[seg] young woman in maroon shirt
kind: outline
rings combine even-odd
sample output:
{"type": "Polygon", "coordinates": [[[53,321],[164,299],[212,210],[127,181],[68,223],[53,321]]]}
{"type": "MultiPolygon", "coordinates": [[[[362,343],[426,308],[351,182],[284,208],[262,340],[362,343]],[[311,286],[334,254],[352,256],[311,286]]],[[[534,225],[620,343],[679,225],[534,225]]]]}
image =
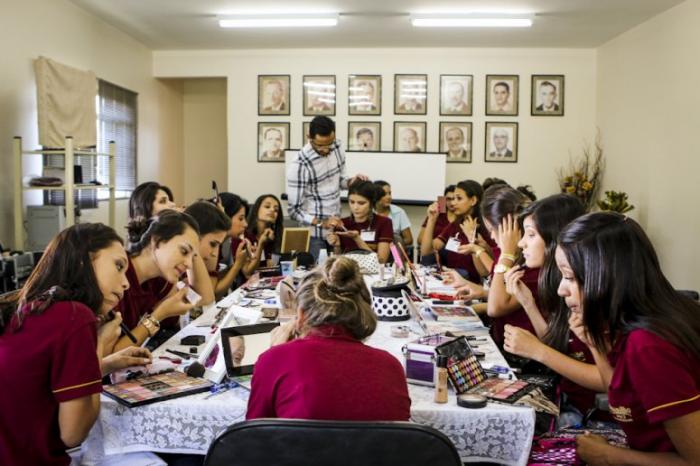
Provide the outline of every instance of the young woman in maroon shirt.
{"type": "MultiPolygon", "coordinates": [[[[554,256],[558,235],[567,224],[585,213],[583,205],[576,197],[565,194],[557,194],[535,202],[527,207],[520,215],[523,227],[523,236],[519,243],[527,268],[540,270],[538,278],[538,290],[539,306],[530,290],[522,281],[526,270],[516,265],[505,273],[506,291],[516,298],[527,314],[535,330],[534,334],[527,329],[505,324],[505,336],[504,349],[509,352],[544,364],[563,376],[560,387],[567,398],[561,409],[558,425],[563,426],[579,424],[585,415],[594,405],[595,394],[607,392],[596,367],[593,354],[569,329],[568,321],[569,313],[562,299],[556,294],[561,278],[554,256]],[[549,316],[546,321],[542,314],[549,316]]],[[[596,352],[597,357],[603,357],[596,352]]]]}
{"type": "Polygon", "coordinates": [[[192,204],[186,208],[184,212],[194,218],[198,225],[200,234],[199,249],[199,254],[203,260],[212,282],[212,286],[215,290],[218,283],[218,263],[220,255],[220,249],[228,234],[231,228],[231,220],[220,207],[208,201],[200,201],[192,204]]]}
{"type": "Polygon", "coordinates": [[[251,392],[248,404],[247,419],[266,417],[330,420],[405,421],[410,418],[410,403],[405,376],[401,363],[388,352],[364,345],[362,341],[373,333],[377,324],[369,293],[356,263],[347,257],[335,256],[302,279],[296,295],[297,318],[279,327],[273,336],[273,343],[280,343],[261,355],[255,365],[251,392]]]}
{"type": "Polygon", "coordinates": [[[231,226],[228,233],[228,237],[221,247],[219,261],[229,267],[218,274],[215,285],[215,294],[218,300],[226,295],[233,286],[234,289],[237,282],[242,282],[245,277],[244,269],[251,260],[248,250],[255,252],[255,247],[243,236],[248,226],[247,219],[249,208],[248,202],[236,194],[225,192],[221,192],[220,197],[225,214],[231,219],[231,226]]]}
{"type": "Polygon", "coordinates": [[[136,187],[132,193],[129,200],[129,217],[131,220],[138,218],[148,219],[164,210],[170,209],[175,210],[179,210],[174,202],[174,198],[172,192],[169,187],[160,184],[156,182],[145,182],[136,187]]]}
{"type": "Polygon", "coordinates": [[[351,215],[341,219],[342,228],[338,224],[333,233],[329,234],[327,240],[337,254],[359,249],[376,252],[380,263],[384,263],[388,260],[390,252],[389,246],[393,241],[393,226],[390,218],[374,213],[372,209],[379,197],[383,196],[383,190],[370,181],[359,181],[350,186],[348,192],[348,199],[351,215]]]}
{"type": "Polygon", "coordinates": [[[78,445],[85,439],[99,412],[99,394],[102,390],[101,376],[117,369],[151,362],[149,352],[142,348],[131,348],[112,354],[113,347],[120,333],[121,315],[109,321],[108,313],[115,307],[128,286],[126,278],[127,257],[120,238],[112,229],[101,224],[79,224],[66,229],[51,241],[25,285],[20,291],[4,297],[0,305],[0,415],[0,464],[7,465],[21,464],[68,465],[71,460],[64,450],[78,445]]]}
{"type": "MultiPolygon", "coordinates": [[[[449,185],[444,189],[445,205],[445,212],[438,214],[435,226],[433,230],[432,239],[436,238],[441,233],[443,229],[455,220],[456,216],[454,213],[454,190],[456,189],[456,185],[449,185]]],[[[419,249],[425,236],[425,228],[427,225],[428,219],[427,215],[421,226],[417,239],[417,245],[419,249]]]]}
{"type": "Polygon", "coordinates": [[[190,285],[201,297],[199,305],[205,305],[214,301],[213,287],[206,267],[198,251],[199,241],[199,232],[197,222],[187,214],[171,210],[166,210],[147,220],[140,219],[132,220],[127,227],[129,234],[129,262],[127,272],[130,288],[125,294],[119,306],[124,321],[138,341],[134,343],[124,335],[117,343],[117,349],[140,344],[148,337],[156,334],[165,318],[164,327],[177,327],[177,317],[185,313],[194,306],[186,300],[187,286],[178,291],[174,286],[185,273],[190,285]]]}
{"type": "Polygon", "coordinates": [[[272,255],[280,253],[283,230],[283,215],[279,199],[275,196],[271,194],[266,194],[258,197],[251,209],[247,222],[248,226],[245,232],[245,236],[255,248],[253,256],[244,269],[244,273],[248,276],[252,275],[255,270],[259,265],[266,266],[272,265],[272,255]]]}
{"type": "Polygon", "coordinates": [[[658,258],[651,243],[639,225],[628,217],[613,212],[601,212],[586,215],[572,222],[560,234],[555,258],[562,275],[559,291],[571,311],[570,324],[581,340],[591,348],[608,355],[609,360],[596,360],[601,378],[608,384],[610,412],[626,433],[630,450],[611,446],[602,438],[591,434],[578,437],[578,453],[585,462],[592,465],[697,465],[700,458],[700,321],[700,305],[675,291],[661,270],[658,258]]]}

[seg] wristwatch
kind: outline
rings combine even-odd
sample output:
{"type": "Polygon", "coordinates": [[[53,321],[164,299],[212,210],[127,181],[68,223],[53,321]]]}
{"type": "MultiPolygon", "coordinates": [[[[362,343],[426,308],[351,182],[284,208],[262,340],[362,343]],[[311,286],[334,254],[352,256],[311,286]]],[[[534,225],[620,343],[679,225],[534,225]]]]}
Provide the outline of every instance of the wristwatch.
{"type": "Polygon", "coordinates": [[[503,274],[509,270],[511,268],[501,263],[499,263],[495,266],[494,271],[494,273],[503,274]]]}
{"type": "Polygon", "coordinates": [[[149,312],[143,316],[139,322],[146,329],[148,333],[151,337],[155,335],[158,331],[160,329],[160,325],[159,321],[154,318],[149,312]]]}

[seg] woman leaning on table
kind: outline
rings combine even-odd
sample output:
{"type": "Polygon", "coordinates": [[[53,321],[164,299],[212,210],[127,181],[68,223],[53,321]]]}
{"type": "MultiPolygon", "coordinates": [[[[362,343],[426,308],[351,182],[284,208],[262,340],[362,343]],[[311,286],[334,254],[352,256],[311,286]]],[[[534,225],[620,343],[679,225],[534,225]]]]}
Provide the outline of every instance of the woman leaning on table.
{"type": "Polygon", "coordinates": [[[297,319],[285,324],[273,335],[273,347],[260,356],[255,366],[251,393],[248,404],[247,419],[270,417],[325,420],[406,421],[410,415],[410,403],[405,376],[401,363],[388,352],[365,345],[361,342],[375,331],[377,321],[372,309],[370,296],[356,263],[346,257],[336,256],[330,258],[302,280],[296,295],[297,319]]]}

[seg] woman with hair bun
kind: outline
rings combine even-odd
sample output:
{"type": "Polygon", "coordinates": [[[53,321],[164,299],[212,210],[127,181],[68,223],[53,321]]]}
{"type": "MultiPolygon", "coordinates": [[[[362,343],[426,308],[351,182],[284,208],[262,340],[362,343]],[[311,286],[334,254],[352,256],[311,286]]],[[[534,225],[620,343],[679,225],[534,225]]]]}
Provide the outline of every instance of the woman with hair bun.
{"type": "Polygon", "coordinates": [[[198,305],[205,305],[214,301],[213,287],[205,264],[199,253],[199,228],[197,223],[190,215],[172,210],[166,210],[149,219],[139,218],[133,220],[128,224],[129,242],[128,246],[129,260],[127,275],[130,286],[119,306],[125,323],[132,331],[138,342],[133,344],[125,335],[116,344],[117,350],[134,344],[139,345],[147,338],[156,334],[161,326],[161,322],[168,319],[162,326],[177,328],[177,318],[195,306],[186,300],[187,286],[177,291],[174,286],[186,274],[189,285],[202,297],[198,305]]]}
{"type": "Polygon", "coordinates": [[[370,181],[359,181],[349,186],[348,199],[351,215],[341,219],[343,227],[335,230],[329,234],[327,240],[337,254],[359,249],[376,252],[380,263],[387,262],[390,252],[389,246],[393,240],[393,226],[390,218],[374,213],[373,206],[384,194],[383,190],[370,181]]]}
{"type": "Polygon", "coordinates": [[[251,393],[248,404],[247,419],[270,417],[325,420],[406,421],[410,416],[410,403],[405,376],[401,363],[393,356],[385,351],[365,345],[361,342],[373,333],[378,322],[372,309],[370,295],[356,263],[347,257],[333,256],[301,280],[296,296],[297,318],[280,327],[273,340],[284,343],[272,347],[260,356],[255,366],[251,393]]]}

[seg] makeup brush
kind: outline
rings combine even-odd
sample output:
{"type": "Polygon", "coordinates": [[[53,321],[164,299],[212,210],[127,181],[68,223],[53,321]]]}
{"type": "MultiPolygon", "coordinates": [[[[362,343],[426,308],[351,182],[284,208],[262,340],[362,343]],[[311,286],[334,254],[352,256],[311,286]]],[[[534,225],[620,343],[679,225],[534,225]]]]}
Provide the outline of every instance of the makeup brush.
{"type": "MultiPolygon", "coordinates": [[[[126,324],[122,321],[120,324],[120,327],[124,335],[126,335],[134,344],[138,343],[136,338],[131,332],[126,324]]],[[[116,317],[113,311],[109,311],[109,313],[110,321],[114,319],[116,317]]]]}

